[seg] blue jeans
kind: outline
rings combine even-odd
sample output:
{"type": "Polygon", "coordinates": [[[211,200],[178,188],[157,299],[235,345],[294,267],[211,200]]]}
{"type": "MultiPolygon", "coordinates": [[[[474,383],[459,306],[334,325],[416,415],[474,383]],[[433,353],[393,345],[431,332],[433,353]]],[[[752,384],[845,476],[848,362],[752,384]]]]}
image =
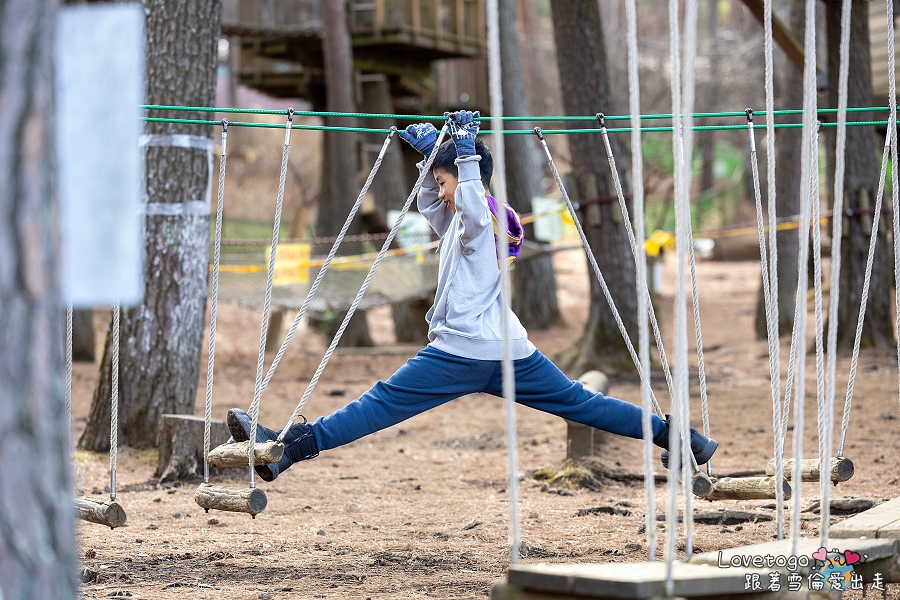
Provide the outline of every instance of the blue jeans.
{"type": "MultiPolygon", "coordinates": [[[[329,415],[318,419],[310,425],[320,450],[332,449],[396,424],[423,412],[465,395],[475,393],[486,393],[502,397],[501,362],[470,359],[452,355],[427,345],[386,381],[379,381],[359,398],[329,415]]],[[[573,421],[632,438],[642,438],[642,408],[631,403],[585,390],[581,383],[569,379],[539,351],[535,351],[530,357],[514,361],[516,397],[518,403],[573,421]]],[[[659,434],[664,423],[655,413],[652,417],[653,435],[659,434]]]]}

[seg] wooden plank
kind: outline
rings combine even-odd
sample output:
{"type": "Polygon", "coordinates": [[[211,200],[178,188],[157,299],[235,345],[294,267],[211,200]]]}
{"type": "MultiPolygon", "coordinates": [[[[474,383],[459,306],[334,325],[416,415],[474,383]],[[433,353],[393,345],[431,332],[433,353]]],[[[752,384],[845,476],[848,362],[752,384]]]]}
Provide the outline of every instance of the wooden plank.
{"type": "Polygon", "coordinates": [[[831,537],[843,539],[865,537],[871,538],[884,537],[879,535],[881,530],[885,530],[885,537],[900,537],[900,497],[883,503],[834,525],[830,529],[831,537]]]}
{"type": "MultiPolygon", "coordinates": [[[[640,563],[618,563],[571,565],[517,565],[509,567],[508,584],[527,590],[596,598],[630,598],[639,599],[665,596],[666,568],[664,562],[644,562],[640,563]]],[[[768,581],[768,569],[724,569],[713,565],[675,563],[674,568],[674,595],[685,597],[719,597],[731,594],[746,594],[745,583],[747,574],[758,574],[761,581],[768,581]]]]}
{"type": "MultiPolygon", "coordinates": [[[[764,560],[768,555],[774,558],[803,557],[810,558],[821,546],[819,538],[811,539],[804,538],[799,541],[797,553],[793,554],[793,540],[787,539],[698,554],[691,559],[691,564],[703,564],[712,566],[738,564],[752,564],[753,557],[759,557],[764,560]]],[[[859,539],[839,539],[829,538],[827,548],[838,548],[842,551],[848,550],[867,556],[867,561],[895,558],[898,553],[898,543],[893,540],[859,539]]],[[[777,565],[772,569],[784,571],[784,569],[777,565]]]]}

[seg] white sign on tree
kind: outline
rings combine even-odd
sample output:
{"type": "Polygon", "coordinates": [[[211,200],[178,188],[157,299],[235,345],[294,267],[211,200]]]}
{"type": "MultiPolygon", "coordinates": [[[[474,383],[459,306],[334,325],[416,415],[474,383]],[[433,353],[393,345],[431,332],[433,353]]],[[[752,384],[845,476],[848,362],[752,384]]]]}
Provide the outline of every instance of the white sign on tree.
{"type": "Polygon", "coordinates": [[[140,137],[143,128],[139,117],[143,116],[145,15],[141,3],[118,3],[66,6],[59,11],[55,43],[55,94],[56,114],[46,116],[55,125],[60,208],[63,297],[76,306],[110,305],[118,301],[125,305],[139,303],[143,292],[142,243],[140,209],[142,191],[140,137]]]}

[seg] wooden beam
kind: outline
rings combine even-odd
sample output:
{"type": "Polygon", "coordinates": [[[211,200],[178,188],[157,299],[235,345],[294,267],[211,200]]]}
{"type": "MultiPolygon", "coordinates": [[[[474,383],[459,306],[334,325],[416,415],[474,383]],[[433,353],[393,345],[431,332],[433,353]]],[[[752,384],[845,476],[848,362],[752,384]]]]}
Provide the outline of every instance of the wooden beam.
{"type": "MultiPolygon", "coordinates": [[[[249,461],[249,441],[243,441],[219,446],[210,450],[207,461],[212,466],[221,468],[247,466],[249,461]]],[[[276,463],[283,457],[284,445],[279,442],[270,441],[254,444],[254,465],[266,465],[276,463]]]]}
{"type": "MultiPolygon", "coordinates": [[[[831,461],[830,472],[831,481],[835,483],[844,482],[852,478],[855,469],[853,463],[849,458],[843,457],[832,457],[831,461]]],[[[801,461],[801,480],[804,482],[818,482],[820,479],[820,463],[819,459],[805,459],[801,461]]],[[[794,459],[788,459],[784,461],[784,471],[783,475],[785,479],[791,480],[793,476],[794,459]]],[[[775,460],[771,458],[766,467],[766,474],[769,476],[775,476],[775,460]]]]}
{"type": "Polygon", "coordinates": [[[127,516],[123,508],[116,502],[112,500],[107,500],[103,502],[85,497],[75,497],[74,502],[77,513],[77,517],[83,520],[107,526],[113,529],[121,526],[125,524],[127,516]]]}
{"type": "MultiPolygon", "coordinates": [[[[772,17],[773,41],[778,44],[798,70],[799,72],[803,73],[805,56],[803,47],[798,40],[796,40],[785,23],[773,14],[772,17]]],[[[764,26],[764,0],[742,0],[748,8],[753,16],[764,26]]],[[[818,64],[815,71],[820,72],[818,64]]]]}
{"type": "Polygon", "coordinates": [[[265,509],[267,502],[267,498],[264,492],[258,488],[235,488],[216,486],[206,483],[201,483],[195,493],[195,502],[207,512],[211,509],[233,512],[240,512],[250,514],[253,518],[265,509]]]}
{"type": "MultiPolygon", "coordinates": [[[[722,478],[710,480],[704,477],[695,477],[693,483],[693,493],[709,500],[727,500],[774,499],[776,494],[775,479],[771,477],[722,478]]],[[[791,495],[791,489],[787,481],[781,481],[785,499],[789,499],[791,495]]]]}

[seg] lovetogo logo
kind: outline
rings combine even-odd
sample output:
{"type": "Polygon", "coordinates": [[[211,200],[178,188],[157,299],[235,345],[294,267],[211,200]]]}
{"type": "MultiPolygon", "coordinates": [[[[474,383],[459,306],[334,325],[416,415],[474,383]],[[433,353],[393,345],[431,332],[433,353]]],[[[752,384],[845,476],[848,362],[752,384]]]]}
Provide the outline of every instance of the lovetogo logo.
{"type": "Polygon", "coordinates": [[[818,571],[823,586],[831,590],[841,590],[850,589],[855,580],[855,570],[853,565],[861,561],[861,556],[857,553],[847,550],[842,553],[836,549],[829,551],[825,547],[821,547],[811,556],[821,565],[818,571]]]}

